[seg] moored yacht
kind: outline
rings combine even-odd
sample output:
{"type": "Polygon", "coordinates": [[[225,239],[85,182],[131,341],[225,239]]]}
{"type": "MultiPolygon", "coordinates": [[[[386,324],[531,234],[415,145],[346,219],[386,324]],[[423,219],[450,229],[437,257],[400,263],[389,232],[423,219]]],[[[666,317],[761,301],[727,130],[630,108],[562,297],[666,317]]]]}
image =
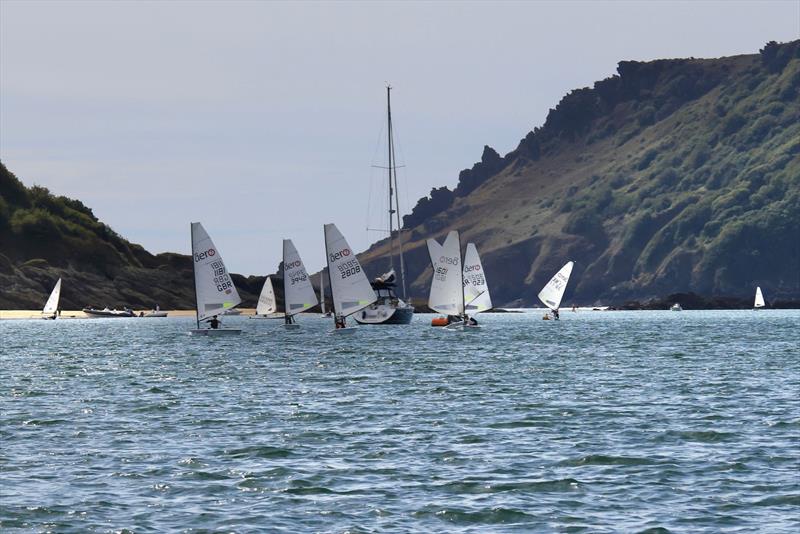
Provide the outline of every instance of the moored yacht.
{"type": "Polygon", "coordinates": [[[388,172],[389,271],[374,280],[371,284],[376,296],[376,301],[353,316],[359,324],[367,325],[390,324],[409,324],[413,318],[414,308],[399,297],[396,293],[397,275],[394,268],[395,262],[395,237],[398,242],[398,255],[402,292],[405,298],[405,277],[403,257],[402,227],[399,211],[399,201],[396,194],[397,188],[396,161],[392,126],[391,105],[391,86],[387,86],[387,132],[388,164],[385,168],[388,172]]]}

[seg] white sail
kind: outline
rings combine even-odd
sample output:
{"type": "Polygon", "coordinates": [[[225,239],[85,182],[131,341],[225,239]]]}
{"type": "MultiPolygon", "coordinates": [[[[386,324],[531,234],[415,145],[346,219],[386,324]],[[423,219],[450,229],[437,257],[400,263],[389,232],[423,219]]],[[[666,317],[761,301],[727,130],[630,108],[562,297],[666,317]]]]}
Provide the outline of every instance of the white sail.
{"type": "Polygon", "coordinates": [[[754,306],[756,308],[760,308],[765,306],[765,302],[763,296],[760,286],[757,286],[755,297],[754,306]]]}
{"type": "Polygon", "coordinates": [[[443,244],[439,245],[434,239],[428,239],[427,243],[433,269],[433,274],[429,298],[429,307],[437,312],[449,315],[460,315],[464,313],[463,277],[460,248],[460,239],[457,231],[451,231],[447,236],[443,244]]]}
{"type": "Polygon", "coordinates": [[[557,309],[559,308],[570,276],[573,268],[574,262],[569,260],[544,287],[539,293],[538,297],[542,303],[552,309],[557,309]]]}
{"type": "Polygon", "coordinates": [[[57,312],[60,297],[61,285],[61,278],[59,278],[56,283],[43,309],[42,314],[52,314],[57,312]]]}
{"type": "Polygon", "coordinates": [[[463,270],[464,274],[464,298],[466,313],[473,315],[488,310],[492,308],[492,304],[487,281],[477,249],[473,243],[469,243],[466,248],[464,259],[464,266],[463,270]]]}
{"type": "Polygon", "coordinates": [[[315,292],[300,256],[291,240],[285,239],[283,245],[284,285],[285,313],[290,316],[304,311],[314,306],[318,303],[315,292]]]}
{"type": "Polygon", "coordinates": [[[200,223],[191,223],[192,243],[198,321],[217,315],[238,305],[241,301],[237,291],[223,262],[221,255],[209,236],[200,223]]]}
{"type": "Polygon", "coordinates": [[[324,230],[327,260],[334,310],[337,316],[347,316],[357,312],[373,303],[377,297],[359,262],[343,236],[334,224],[324,224],[324,230]]]}
{"type": "Polygon", "coordinates": [[[268,315],[277,311],[276,300],[274,290],[271,279],[271,277],[267,276],[258,299],[256,310],[256,315],[268,315]]]}

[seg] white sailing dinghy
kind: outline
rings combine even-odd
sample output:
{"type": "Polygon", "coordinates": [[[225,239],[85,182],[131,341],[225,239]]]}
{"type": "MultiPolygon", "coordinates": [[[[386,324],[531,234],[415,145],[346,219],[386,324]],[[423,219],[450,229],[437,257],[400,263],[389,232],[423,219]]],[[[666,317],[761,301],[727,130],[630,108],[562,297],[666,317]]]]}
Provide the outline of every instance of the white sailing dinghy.
{"type": "Polygon", "coordinates": [[[288,328],[299,328],[299,324],[295,323],[294,316],[316,306],[318,302],[314,290],[307,272],[296,248],[290,239],[283,239],[283,260],[284,274],[283,281],[284,285],[285,321],[284,326],[288,328]]]}
{"type": "Polygon", "coordinates": [[[762,292],[760,286],[757,286],[754,303],[754,309],[759,309],[765,307],[765,303],[762,292]]]}
{"type": "Polygon", "coordinates": [[[276,299],[272,282],[271,277],[267,275],[258,299],[255,316],[251,316],[251,319],[262,319],[275,318],[269,316],[276,313],[277,309],[276,299]]]}
{"type": "Polygon", "coordinates": [[[212,325],[219,323],[216,317],[233,308],[241,302],[237,291],[223,262],[221,255],[202,225],[198,223],[191,223],[192,252],[196,302],[196,312],[197,328],[190,331],[192,335],[222,335],[241,334],[241,329],[213,327],[201,328],[200,321],[208,321],[212,325]]]}
{"type": "MultiPolygon", "coordinates": [[[[493,307],[488,287],[488,284],[476,246],[472,243],[468,243],[464,257],[463,280],[464,291],[465,313],[470,317],[482,312],[489,310],[493,307]]],[[[466,326],[476,327],[477,325],[467,324],[466,326]]]]}
{"type": "Polygon", "coordinates": [[[61,289],[61,278],[59,278],[56,283],[42,311],[42,319],[51,320],[55,320],[57,316],[61,289]]]}
{"type": "MultiPolygon", "coordinates": [[[[573,268],[574,262],[570,261],[557,272],[543,288],[538,295],[539,300],[552,311],[554,319],[558,320],[558,310],[569,280],[573,268]]],[[[545,315],[544,318],[549,320],[549,316],[545,315]]]]}
{"type": "Polygon", "coordinates": [[[358,260],[343,236],[334,224],[325,224],[324,229],[327,265],[334,309],[334,319],[335,329],[332,333],[350,333],[355,331],[355,327],[346,327],[346,317],[359,311],[375,302],[377,297],[358,260]]]}
{"type": "Polygon", "coordinates": [[[443,244],[439,245],[434,239],[427,239],[427,245],[433,269],[433,275],[429,297],[429,307],[435,311],[444,314],[448,317],[447,328],[463,330],[465,326],[469,326],[469,321],[465,312],[467,299],[474,300],[478,295],[473,293],[472,289],[466,289],[464,281],[464,272],[460,248],[460,237],[458,231],[450,231],[443,244]],[[453,317],[457,317],[457,321],[448,321],[453,317]]]}

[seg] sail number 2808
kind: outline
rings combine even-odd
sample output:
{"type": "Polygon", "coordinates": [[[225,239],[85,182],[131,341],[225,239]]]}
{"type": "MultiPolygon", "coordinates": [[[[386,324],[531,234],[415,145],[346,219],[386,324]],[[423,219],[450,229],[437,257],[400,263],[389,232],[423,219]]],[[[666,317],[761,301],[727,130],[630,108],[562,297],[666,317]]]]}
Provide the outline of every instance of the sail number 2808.
{"type": "Polygon", "coordinates": [[[346,279],[346,278],[361,272],[361,268],[357,261],[354,259],[343,263],[338,266],[342,279],[346,279]]]}

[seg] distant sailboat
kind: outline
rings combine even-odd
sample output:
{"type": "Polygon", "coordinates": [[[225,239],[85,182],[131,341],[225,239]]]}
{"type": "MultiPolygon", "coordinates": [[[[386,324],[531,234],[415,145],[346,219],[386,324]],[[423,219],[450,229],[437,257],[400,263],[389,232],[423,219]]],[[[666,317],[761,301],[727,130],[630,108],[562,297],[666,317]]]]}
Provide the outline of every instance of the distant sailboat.
{"type": "Polygon", "coordinates": [[[387,134],[388,162],[386,168],[388,172],[388,210],[389,270],[381,276],[374,279],[372,286],[376,294],[377,300],[354,318],[361,324],[377,325],[382,324],[408,324],[413,320],[414,308],[396,295],[395,288],[398,282],[398,278],[395,268],[395,226],[397,230],[397,256],[400,273],[399,279],[402,288],[403,298],[406,298],[405,275],[403,252],[403,245],[400,230],[401,224],[397,191],[396,160],[392,126],[391,103],[391,86],[387,86],[387,134]]]}
{"type": "Polygon", "coordinates": [[[283,239],[283,264],[284,272],[283,281],[284,285],[285,321],[284,326],[294,328],[299,327],[293,316],[314,307],[318,303],[315,292],[300,256],[291,240],[283,239]]]}
{"type": "Polygon", "coordinates": [[[257,304],[256,313],[252,318],[268,318],[269,315],[276,313],[277,310],[276,299],[272,282],[271,277],[267,276],[263,285],[257,304]]]}
{"type": "Polygon", "coordinates": [[[57,316],[61,289],[61,278],[59,278],[56,283],[42,311],[43,319],[55,320],[57,316]]]}
{"type": "Polygon", "coordinates": [[[765,307],[765,303],[762,292],[760,286],[757,286],[754,303],[754,309],[759,309],[765,307]]]}
{"type": "MultiPolygon", "coordinates": [[[[559,316],[558,310],[560,306],[563,297],[574,265],[574,261],[569,261],[554,275],[538,294],[539,300],[552,311],[554,319],[558,320],[559,316]]],[[[546,314],[545,318],[549,318],[546,314]]]]}
{"type": "Polygon", "coordinates": [[[191,223],[192,254],[196,303],[196,314],[197,328],[190,331],[195,335],[212,335],[241,334],[241,329],[225,328],[219,328],[219,322],[217,316],[239,304],[241,300],[224,264],[221,255],[202,225],[198,223],[191,223]],[[200,328],[200,321],[209,321],[211,328],[200,328]]]}
{"type": "Polygon", "coordinates": [[[360,311],[376,301],[376,295],[357,258],[343,236],[334,224],[325,224],[324,228],[327,265],[334,309],[334,316],[335,332],[342,333],[355,331],[353,327],[346,327],[346,317],[360,311]]]}

